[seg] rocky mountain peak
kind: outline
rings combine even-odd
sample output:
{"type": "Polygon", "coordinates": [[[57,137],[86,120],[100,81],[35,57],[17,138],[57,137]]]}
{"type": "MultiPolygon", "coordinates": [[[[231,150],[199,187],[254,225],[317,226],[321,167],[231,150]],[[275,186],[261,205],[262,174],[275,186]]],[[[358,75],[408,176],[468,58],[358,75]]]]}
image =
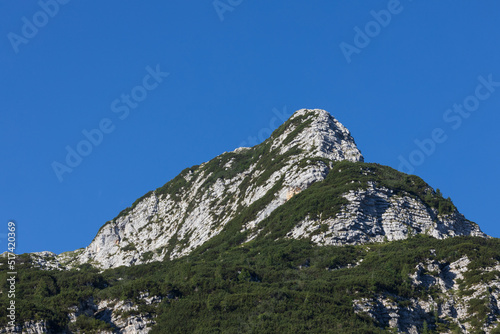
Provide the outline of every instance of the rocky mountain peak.
{"type": "MultiPolygon", "coordinates": [[[[416,233],[421,233],[440,238],[461,235],[485,236],[477,225],[465,219],[448,200],[437,194],[420,178],[403,174],[388,167],[366,164],[349,131],[327,111],[319,109],[301,109],[296,112],[261,144],[224,153],[207,162],[186,169],[163,186],[146,194],[101,227],[91,244],[83,250],[57,257],[58,263],[67,268],[87,263],[103,269],[177,258],[187,255],[227,229],[227,225],[232,226],[232,234],[240,235],[238,242],[246,242],[277,233],[275,239],[283,238],[306,239],[321,245],[341,245],[404,239],[416,233]]],[[[42,258],[40,266],[47,266],[42,258]]]]}
{"type": "Polygon", "coordinates": [[[363,161],[363,157],[348,129],[343,125],[328,112],[321,109],[300,109],[293,114],[288,121],[283,124],[270,138],[273,141],[271,146],[272,150],[278,149],[281,155],[294,147],[300,148],[308,156],[329,159],[334,161],[347,160],[355,162],[359,161],[363,161]]]}

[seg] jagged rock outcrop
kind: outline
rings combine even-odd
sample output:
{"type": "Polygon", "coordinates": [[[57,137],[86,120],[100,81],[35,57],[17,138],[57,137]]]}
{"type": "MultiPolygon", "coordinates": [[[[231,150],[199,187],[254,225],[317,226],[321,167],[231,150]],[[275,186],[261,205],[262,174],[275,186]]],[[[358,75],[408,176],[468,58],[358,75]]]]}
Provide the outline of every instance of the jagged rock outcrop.
{"type": "Polygon", "coordinates": [[[348,202],[335,217],[324,219],[307,219],[296,225],[293,230],[288,233],[289,238],[308,238],[320,245],[339,245],[389,241],[405,239],[409,236],[419,233],[424,233],[439,239],[456,236],[476,236],[487,237],[479,228],[477,224],[470,222],[456,210],[449,215],[439,215],[437,209],[430,208],[421,200],[404,192],[398,193],[388,188],[376,186],[373,182],[369,182],[368,188],[347,192],[343,196],[348,202]],[[321,225],[325,231],[317,233],[321,225]]]}
{"type": "MultiPolygon", "coordinates": [[[[500,297],[500,282],[496,279],[475,284],[466,289],[459,287],[464,278],[463,274],[467,271],[470,260],[465,256],[452,263],[439,262],[431,259],[417,265],[415,273],[410,275],[412,284],[415,288],[424,287],[428,292],[430,288],[436,288],[434,295],[427,298],[418,298],[407,299],[390,294],[380,295],[375,298],[365,298],[354,301],[353,307],[356,312],[366,314],[372,318],[382,327],[389,327],[394,328],[401,332],[413,334],[421,333],[424,326],[436,331],[436,323],[440,323],[461,333],[469,333],[480,328],[486,334],[498,329],[497,319],[500,315],[498,301],[500,297]],[[484,300],[489,300],[489,304],[485,305],[484,300]],[[477,305],[487,306],[478,308],[477,305]],[[472,321],[478,322],[473,326],[472,321]]],[[[499,273],[500,263],[494,267],[484,268],[482,273],[499,273]]]]}
{"type": "MultiPolygon", "coordinates": [[[[73,328],[79,316],[83,316],[99,320],[109,325],[109,329],[98,330],[98,334],[147,334],[155,323],[154,318],[148,313],[142,313],[138,311],[138,304],[131,301],[115,300],[103,300],[96,302],[92,297],[88,299],[80,301],[78,304],[70,308],[68,315],[70,322],[67,328],[59,330],[51,330],[46,321],[28,321],[14,328],[14,333],[40,334],[44,333],[65,334],[80,333],[74,329],[73,328]]],[[[157,306],[163,299],[161,296],[151,296],[147,293],[143,293],[137,300],[145,305],[157,306]]],[[[0,333],[9,333],[8,329],[2,328],[0,333]]]]}
{"type": "Polygon", "coordinates": [[[47,328],[47,324],[44,320],[38,321],[33,321],[26,321],[21,325],[17,325],[13,328],[2,328],[0,329],[0,333],[16,333],[31,334],[35,334],[50,333],[50,332],[47,328]]]}
{"type": "MultiPolygon", "coordinates": [[[[90,299],[80,302],[78,306],[73,307],[71,313],[69,313],[70,323],[69,327],[77,321],[78,316],[83,315],[103,321],[111,326],[112,330],[102,332],[124,334],[147,334],[155,323],[154,319],[150,314],[138,312],[138,305],[131,301],[115,300],[102,300],[96,303],[91,297],[90,299]]],[[[138,300],[147,305],[156,305],[164,299],[160,296],[151,296],[147,293],[143,293],[138,300]]]]}
{"type": "Polygon", "coordinates": [[[77,256],[84,251],[82,249],[78,249],[74,251],[65,252],[58,255],[52,252],[46,251],[39,252],[29,253],[33,266],[42,270],[51,270],[53,269],[58,270],[62,270],[69,269],[77,256]]]}

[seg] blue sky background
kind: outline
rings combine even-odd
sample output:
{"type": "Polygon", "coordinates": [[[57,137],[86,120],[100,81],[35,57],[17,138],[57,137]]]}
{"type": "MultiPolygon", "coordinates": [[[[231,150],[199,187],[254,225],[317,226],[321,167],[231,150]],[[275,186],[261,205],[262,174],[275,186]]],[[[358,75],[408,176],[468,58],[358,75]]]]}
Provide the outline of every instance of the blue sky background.
{"type": "MultiPolygon", "coordinates": [[[[498,26],[499,2],[402,0],[386,26],[372,32],[369,44],[352,54],[349,64],[339,45],[343,42],[355,46],[355,27],[377,29],[371,11],[378,12],[391,6],[391,1],[249,1],[220,1],[231,7],[219,17],[212,1],[66,1],[52,17],[39,13],[43,8],[35,1],[0,1],[0,173],[0,233],[7,232],[7,222],[12,219],[18,224],[18,253],[48,250],[58,253],[87,246],[102,225],[145,193],[164,184],[186,167],[201,163],[264,134],[282,122],[273,122],[277,110],[291,112],[301,108],[322,108],[328,110],[351,131],[367,162],[374,162],[398,168],[400,155],[406,159],[418,148],[414,141],[430,138],[434,129],[441,128],[447,137],[413,172],[452,199],[462,213],[492,236],[500,237],[498,222],[500,87],[487,98],[455,129],[442,118],[448,108],[474,94],[480,76],[500,81],[500,30],[498,26]],[[74,149],[85,138],[81,131],[97,128],[104,118],[110,119],[114,128],[71,173],[65,173],[60,183],[51,165],[55,161],[64,163],[67,144],[74,149]],[[112,101],[140,86],[149,66],[153,68],[170,73],[123,121],[111,108],[112,101]],[[11,40],[14,33],[23,38],[23,25],[36,19],[40,27],[20,44],[16,53],[11,40]]],[[[6,240],[3,233],[0,240],[4,250],[6,240]]]]}

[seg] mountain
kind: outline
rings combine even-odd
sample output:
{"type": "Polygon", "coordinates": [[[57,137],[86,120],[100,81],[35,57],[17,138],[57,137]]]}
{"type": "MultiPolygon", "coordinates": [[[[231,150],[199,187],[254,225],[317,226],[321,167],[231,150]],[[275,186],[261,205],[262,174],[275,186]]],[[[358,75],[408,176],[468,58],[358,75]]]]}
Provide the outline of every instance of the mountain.
{"type": "Polygon", "coordinates": [[[208,162],[186,169],[165,185],[143,196],[102,227],[90,245],[82,251],[78,251],[71,260],[67,254],[57,257],[58,262],[70,267],[86,262],[104,269],[176,258],[187,254],[221,232],[228,223],[237,218],[245,209],[253,212],[245,218],[241,228],[250,240],[262,233],[261,222],[293,197],[316,183],[321,183],[301,197],[325,197],[323,191],[330,192],[330,199],[320,205],[333,204],[330,208],[310,208],[285,237],[308,238],[321,245],[355,244],[405,239],[410,233],[424,233],[439,238],[461,235],[485,236],[477,225],[465,219],[449,200],[445,200],[417,177],[406,176],[387,167],[358,163],[364,160],[348,130],[326,111],[317,109],[303,109],[296,112],[263,143],[251,148],[239,148],[232,152],[226,152],[208,162]],[[341,161],[355,163],[337,164],[341,161]],[[337,192],[338,187],[346,191],[337,192]]]}
{"type": "Polygon", "coordinates": [[[500,254],[499,240],[485,235],[475,223],[466,219],[448,199],[417,176],[404,174],[386,166],[365,162],[349,131],[325,110],[301,108],[259,145],[224,153],[205,163],[187,168],[163,186],[146,194],[101,227],[87,248],[56,255],[47,251],[19,256],[18,266],[23,269],[21,312],[18,329],[36,333],[53,332],[115,332],[119,333],[208,332],[383,332],[384,328],[412,333],[435,331],[498,333],[500,254]]]}

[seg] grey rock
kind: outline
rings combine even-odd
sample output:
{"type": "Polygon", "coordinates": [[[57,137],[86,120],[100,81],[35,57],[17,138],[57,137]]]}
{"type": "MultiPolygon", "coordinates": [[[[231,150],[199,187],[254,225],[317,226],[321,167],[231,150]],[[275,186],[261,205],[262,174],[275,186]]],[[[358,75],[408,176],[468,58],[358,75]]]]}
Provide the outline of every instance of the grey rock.
{"type": "Polygon", "coordinates": [[[342,196],[349,201],[334,218],[322,219],[306,219],[298,223],[288,234],[288,238],[308,238],[320,245],[352,245],[373,242],[379,242],[405,239],[417,233],[423,233],[439,239],[457,236],[473,236],[488,237],[479,228],[477,224],[468,221],[463,215],[456,211],[450,215],[438,215],[437,210],[430,209],[421,201],[406,193],[396,195],[392,190],[382,187],[378,187],[373,183],[369,183],[368,188],[348,192],[342,196]],[[317,233],[319,226],[324,224],[328,225],[328,231],[317,233]]]}
{"type": "MultiPolygon", "coordinates": [[[[443,322],[453,322],[464,333],[469,333],[474,329],[470,323],[475,314],[471,310],[471,301],[478,298],[485,300],[490,311],[482,328],[485,333],[489,333],[498,326],[497,320],[500,313],[498,306],[498,300],[500,293],[500,283],[496,280],[475,284],[469,288],[474,292],[470,295],[460,295],[457,280],[463,279],[463,275],[467,270],[470,261],[467,257],[463,257],[452,263],[439,262],[431,259],[417,265],[415,272],[409,276],[414,286],[427,288],[436,287],[441,291],[440,300],[434,300],[432,297],[406,300],[398,296],[387,294],[377,296],[373,298],[363,298],[353,301],[354,312],[367,314],[382,326],[388,326],[404,333],[421,333],[425,320],[430,326],[437,318],[443,322]]],[[[491,268],[483,268],[484,272],[499,271],[500,263],[491,268]]]]}

